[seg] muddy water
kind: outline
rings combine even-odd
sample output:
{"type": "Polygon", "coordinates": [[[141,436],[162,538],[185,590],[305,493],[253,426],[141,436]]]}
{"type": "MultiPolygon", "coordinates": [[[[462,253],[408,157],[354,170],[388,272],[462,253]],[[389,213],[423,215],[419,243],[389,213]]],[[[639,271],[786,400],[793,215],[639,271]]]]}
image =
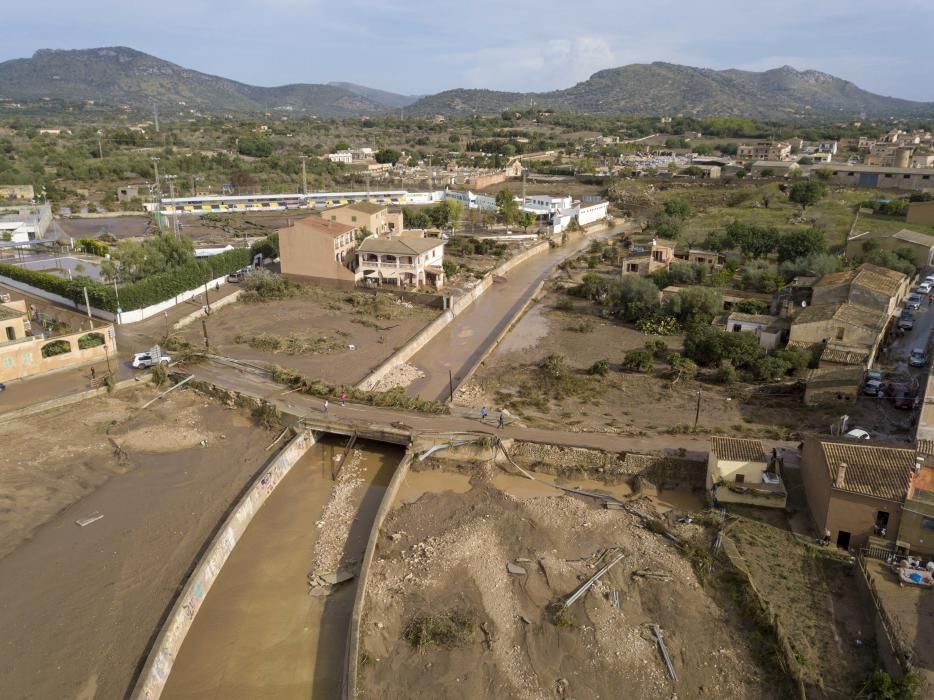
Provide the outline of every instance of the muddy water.
{"type": "MultiPolygon", "coordinates": [[[[326,598],[310,596],[306,582],[319,532],[316,526],[331,495],[331,468],[345,447],[342,441],[326,439],[311,448],[266,501],[235,548],[201,608],[177,658],[163,698],[331,698],[339,697],[347,631],[355,590],[351,581],[326,598]]],[[[355,446],[364,454],[358,470],[367,487],[359,489],[357,517],[352,525],[343,560],[362,561],[366,540],[380,501],[403,452],[399,448],[360,440],[355,446]]]]}
{"type": "Polygon", "coordinates": [[[540,304],[532,307],[503,339],[495,352],[501,354],[523,350],[536,347],[540,340],[548,336],[551,329],[551,323],[544,313],[548,308],[540,304]]]}
{"type": "Polygon", "coordinates": [[[465,493],[471,489],[469,475],[453,472],[445,472],[437,470],[413,471],[409,469],[399,489],[395,502],[396,504],[411,503],[417,501],[424,493],[439,493],[444,492],[465,493]]]}

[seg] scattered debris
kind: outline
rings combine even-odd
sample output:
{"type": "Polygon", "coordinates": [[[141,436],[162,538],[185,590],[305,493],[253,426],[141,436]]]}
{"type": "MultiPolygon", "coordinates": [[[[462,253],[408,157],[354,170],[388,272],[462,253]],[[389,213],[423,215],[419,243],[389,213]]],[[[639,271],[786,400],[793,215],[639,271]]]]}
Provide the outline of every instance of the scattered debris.
{"type": "Polygon", "coordinates": [[[610,600],[611,604],[615,609],[619,609],[620,605],[620,597],[619,590],[612,590],[610,593],[610,600]]]}
{"type": "Polygon", "coordinates": [[[84,527],[97,521],[105,517],[97,511],[89,516],[76,520],[75,523],[81,527],[84,527]]]}
{"type": "Polygon", "coordinates": [[[351,580],[356,576],[352,570],[345,569],[321,574],[309,574],[307,578],[309,587],[309,594],[317,596],[326,596],[331,594],[337,586],[351,580]]]}
{"type": "Polygon", "coordinates": [[[663,640],[660,627],[656,624],[651,624],[650,626],[655,636],[659,649],[672,680],[677,681],[677,676],[663,640]]]}
{"type": "Polygon", "coordinates": [[[615,559],[604,567],[599,571],[585,583],[576,590],[564,603],[564,607],[569,607],[586,593],[593,585],[626,555],[621,552],[615,559]]]}
{"type": "Polygon", "coordinates": [[[526,575],[527,573],[526,569],[520,566],[507,562],[506,567],[508,573],[515,575],[526,575]]]}
{"type": "Polygon", "coordinates": [[[647,570],[637,570],[632,572],[632,578],[642,578],[668,582],[673,577],[667,572],[647,570]]]}

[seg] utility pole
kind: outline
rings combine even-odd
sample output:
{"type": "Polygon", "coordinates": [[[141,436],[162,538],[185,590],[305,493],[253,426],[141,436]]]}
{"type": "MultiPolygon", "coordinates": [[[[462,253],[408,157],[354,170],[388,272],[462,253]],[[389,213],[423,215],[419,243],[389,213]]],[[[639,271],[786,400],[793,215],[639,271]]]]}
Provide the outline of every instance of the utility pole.
{"type": "Polygon", "coordinates": [[[303,195],[307,195],[307,178],[306,165],[307,155],[301,155],[300,159],[302,163],[302,191],[303,195]]]}
{"type": "Polygon", "coordinates": [[[172,227],[173,233],[177,239],[179,235],[178,224],[178,215],[177,204],[175,201],[174,181],[176,177],[175,175],[164,175],[165,179],[169,181],[170,194],[170,198],[172,201],[172,227]]]}
{"type": "Polygon", "coordinates": [[[155,173],[155,184],[157,192],[161,193],[161,185],[159,176],[158,163],[160,159],[159,157],[152,157],[149,159],[153,162],[155,173]]]}
{"type": "Polygon", "coordinates": [[[99,157],[102,161],[103,158],[102,147],[102,139],[103,131],[99,129],[97,132],[98,141],[99,149],[99,157]]]}
{"type": "Polygon", "coordinates": [[[449,367],[449,401],[453,401],[453,381],[451,369],[449,367]]]}
{"type": "Polygon", "coordinates": [[[696,430],[699,420],[699,416],[701,404],[701,393],[699,390],[697,393],[696,411],[695,414],[694,429],[696,430]]]}
{"type": "Polygon", "coordinates": [[[89,320],[90,327],[93,331],[94,326],[93,323],[93,318],[91,314],[91,309],[88,296],[87,287],[84,287],[83,290],[85,302],[87,313],[89,320]]]}
{"type": "Polygon", "coordinates": [[[197,195],[196,187],[196,183],[203,181],[204,177],[200,176],[191,175],[191,193],[192,197],[196,197],[197,195]]]}
{"type": "Polygon", "coordinates": [[[154,121],[155,133],[159,133],[158,109],[156,103],[153,104],[154,117],[154,121]]]}
{"type": "MultiPolygon", "coordinates": [[[[524,168],[522,171],[522,202],[524,207],[526,201],[526,172],[524,168]]],[[[520,163],[521,165],[521,160],[520,163]]]]}

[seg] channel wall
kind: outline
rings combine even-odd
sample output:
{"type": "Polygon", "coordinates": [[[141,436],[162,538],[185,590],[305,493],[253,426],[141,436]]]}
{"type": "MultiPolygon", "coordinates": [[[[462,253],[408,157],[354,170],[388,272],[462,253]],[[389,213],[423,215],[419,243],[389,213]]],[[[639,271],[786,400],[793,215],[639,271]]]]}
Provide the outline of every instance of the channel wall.
{"type": "Polygon", "coordinates": [[[196,565],[163,624],[149,653],[145,664],[131,695],[132,700],[154,700],[159,698],[167,682],[177,655],[199,609],[229,556],[255,515],[268,497],[299,460],[315,443],[314,433],[303,431],[291,440],[258,476],[224,522],[196,565]]]}

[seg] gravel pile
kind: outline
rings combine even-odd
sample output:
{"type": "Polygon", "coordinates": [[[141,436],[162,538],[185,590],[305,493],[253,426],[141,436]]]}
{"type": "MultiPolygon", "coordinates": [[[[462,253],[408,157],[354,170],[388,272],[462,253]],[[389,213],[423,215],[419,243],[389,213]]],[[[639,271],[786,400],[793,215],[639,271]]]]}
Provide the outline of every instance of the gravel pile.
{"type": "Polygon", "coordinates": [[[322,518],[315,524],[321,531],[315,549],[310,577],[337,571],[342,563],[342,557],[353,521],[357,513],[357,492],[365,482],[360,476],[360,468],[363,456],[359,450],[353,450],[344,465],[333,488],[331,497],[323,513],[322,518]]]}
{"type": "Polygon", "coordinates": [[[386,391],[396,388],[405,388],[418,379],[422,378],[426,375],[416,367],[408,363],[404,363],[391,370],[373,386],[373,391],[386,391]]]}

